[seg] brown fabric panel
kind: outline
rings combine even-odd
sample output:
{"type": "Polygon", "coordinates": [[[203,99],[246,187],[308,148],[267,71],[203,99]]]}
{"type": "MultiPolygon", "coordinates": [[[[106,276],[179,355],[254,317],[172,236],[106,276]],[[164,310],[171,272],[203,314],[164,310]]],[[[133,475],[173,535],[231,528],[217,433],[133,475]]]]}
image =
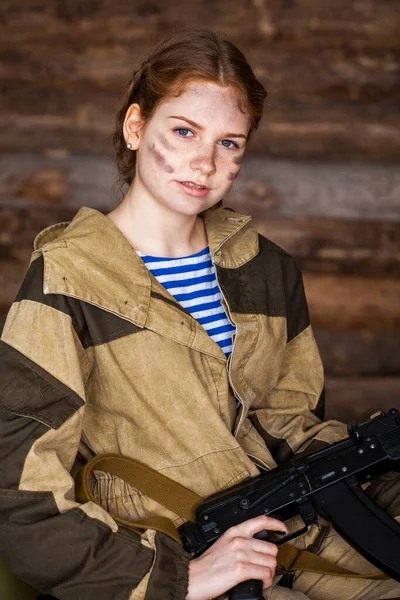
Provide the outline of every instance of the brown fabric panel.
{"type": "Polygon", "coordinates": [[[73,414],[83,405],[83,400],[74,392],[45,370],[12,347],[0,340],[0,379],[2,383],[0,390],[0,400],[3,408],[22,416],[38,419],[50,428],[57,429],[73,414]]]}
{"type": "Polygon", "coordinates": [[[122,318],[86,302],[61,294],[43,294],[44,261],[42,254],[30,264],[30,266],[16,298],[16,303],[25,300],[29,300],[41,303],[67,314],[71,317],[73,326],[84,348],[90,347],[140,331],[142,328],[122,318]]]}
{"type": "Polygon", "coordinates": [[[46,303],[46,298],[49,303],[54,302],[55,296],[54,294],[49,294],[47,299],[43,292],[44,264],[43,255],[40,255],[38,258],[32,261],[19,290],[16,297],[15,301],[19,302],[25,299],[29,299],[34,301],[46,303]]]}
{"type": "Polygon", "coordinates": [[[285,439],[280,439],[273,436],[265,429],[262,426],[256,413],[249,413],[249,418],[252,424],[263,439],[277,464],[283,463],[290,459],[293,455],[293,451],[288,443],[285,439]]]}
{"type": "Polygon", "coordinates": [[[259,240],[259,253],[252,259],[237,269],[231,269],[216,267],[218,279],[222,290],[227,299],[232,312],[244,314],[262,314],[267,316],[286,317],[287,321],[288,342],[310,325],[309,315],[304,290],[301,273],[290,256],[274,243],[260,235],[259,240]]]}
{"type": "Polygon", "coordinates": [[[139,332],[144,329],[129,321],[111,313],[103,310],[93,305],[83,302],[79,302],[82,313],[84,318],[84,322],[78,335],[80,335],[83,347],[87,348],[95,346],[139,332]]]}
{"type": "Polygon", "coordinates": [[[322,421],[324,420],[325,414],[325,385],[321,393],[318,401],[316,406],[311,412],[322,421]]]}
{"type": "Polygon", "coordinates": [[[83,511],[76,509],[60,514],[50,493],[20,492],[0,490],[0,522],[1,526],[0,551],[11,568],[19,577],[43,593],[49,593],[64,600],[108,600],[112,598],[128,598],[130,592],[150,569],[153,561],[154,551],[140,543],[140,537],[132,531],[122,528],[116,533],[111,533],[110,529],[98,520],[87,517],[83,511]]]}
{"type": "Polygon", "coordinates": [[[22,472],[26,458],[35,440],[48,431],[48,427],[39,421],[26,417],[21,417],[7,411],[0,399],[0,455],[1,459],[0,474],[0,487],[5,488],[18,489],[22,472]]]}
{"type": "Polygon", "coordinates": [[[160,600],[161,598],[167,600],[183,600],[186,598],[188,585],[188,567],[190,556],[179,544],[165,535],[157,532],[155,537],[156,549],[156,560],[150,577],[145,596],[145,600],[160,600]]]}
{"type": "Polygon", "coordinates": [[[310,324],[310,318],[305,293],[302,275],[298,268],[295,265],[293,261],[287,261],[286,268],[284,273],[285,283],[287,318],[287,340],[289,342],[305,330],[310,324]]]}

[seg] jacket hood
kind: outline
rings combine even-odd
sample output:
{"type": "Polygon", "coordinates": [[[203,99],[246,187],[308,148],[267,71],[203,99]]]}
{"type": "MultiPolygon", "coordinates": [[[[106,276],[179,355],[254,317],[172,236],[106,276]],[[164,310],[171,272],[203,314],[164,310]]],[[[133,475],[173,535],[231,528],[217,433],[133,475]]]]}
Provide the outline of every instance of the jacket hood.
{"type": "MultiPolygon", "coordinates": [[[[43,289],[44,294],[59,293],[81,299],[126,318],[140,326],[145,325],[151,290],[167,295],[168,293],[151,275],[143,262],[122,233],[108,217],[95,209],[82,207],[72,221],[56,224],[45,229],[36,236],[32,260],[42,253],[45,263],[43,289]]],[[[258,234],[248,223],[251,217],[243,215],[229,209],[219,208],[210,208],[201,215],[204,220],[211,254],[215,264],[227,268],[236,268],[254,257],[258,251],[258,234]],[[229,243],[234,235],[235,243],[229,243]]],[[[176,302],[171,295],[170,300],[176,302]]]]}
{"type": "Polygon", "coordinates": [[[71,222],[61,222],[50,226],[44,229],[37,234],[34,240],[33,246],[35,251],[41,249],[45,245],[56,240],[64,232],[71,222]]]}
{"type": "MultiPolygon", "coordinates": [[[[82,207],[75,216],[72,221],[61,222],[50,226],[39,232],[35,238],[33,246],[35,251],[41,250],[45,245],[48,249],[56,247],[59,243],[63,244],[69,240],[74,238],[78,228],[79,230],[79,236],[88,234],[92,231],[92,225],[95,228],[107,229],[110,234],[114,228],[114,235],[124,236],[110,220],[101,212],[93,208],[82,207]]],[[[223,243],[227,240],[251,220],[250,216],[241,214],[231,209],[219,208],[210,208],[200,215],[205,223],[210,249],[212,254],[218,252],[223,243]]],[[[245,262],[250,259],[246,257],[245,262]]]]}

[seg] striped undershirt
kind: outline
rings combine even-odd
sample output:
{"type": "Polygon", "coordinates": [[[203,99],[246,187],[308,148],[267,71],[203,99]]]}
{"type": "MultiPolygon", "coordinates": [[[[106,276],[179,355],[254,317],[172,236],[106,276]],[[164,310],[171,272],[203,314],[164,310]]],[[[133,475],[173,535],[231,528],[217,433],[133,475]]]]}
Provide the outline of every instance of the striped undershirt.
{"type": "Polygon", "coordinates": [[[184,308],[200,323],[210,336],[221,348],[228,358],[232,350],[232,336],[236,329],[230,322],[221,303],[222,296],[217,283],[215,271],[208,246],[201,251],[192,255],[173,259],[169,258],[148,256],[136,251],[148,269],[153,275],[184,308]]]}

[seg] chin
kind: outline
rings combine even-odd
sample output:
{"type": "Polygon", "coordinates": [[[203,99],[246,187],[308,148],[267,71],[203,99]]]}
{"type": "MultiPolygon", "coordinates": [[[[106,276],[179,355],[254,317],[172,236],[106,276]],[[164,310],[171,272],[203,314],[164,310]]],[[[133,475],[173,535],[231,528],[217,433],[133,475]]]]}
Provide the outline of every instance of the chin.
{"type": "Polygon", "coordinates": [[[170,208],[183,215],[192,216],[204,211],[209,207],[209,203],[202,202],[200,201],[196,201],[196,198],[186,200],[178,205],[170,208]]]}
{"type": "Polygon", "coordinates": [[[194,216],[202,212],[208,208],[209,207],[205,206],[197,205],[198,206],[194,206],[182,208],[177,210],[178,213],[182,215],[188,216],[194,216]]]}

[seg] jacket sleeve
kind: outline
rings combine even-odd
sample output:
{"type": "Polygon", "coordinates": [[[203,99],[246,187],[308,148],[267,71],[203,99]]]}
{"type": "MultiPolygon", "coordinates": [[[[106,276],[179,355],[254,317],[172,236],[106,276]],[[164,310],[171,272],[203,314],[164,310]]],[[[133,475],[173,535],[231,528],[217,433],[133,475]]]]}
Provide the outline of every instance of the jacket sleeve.
{"type": "Polygon", "coordinates": [[[291,458],[294,453],[310,453],[346,437],[347,429],[344,424],[334,420],[324,421],[324,411],[325,395],[323,367],[310,322],[309,313],[304,288],[302,274],[288,254],[282,260],[282,275],[286,309],[287,340],[276,385],[262,400],[253,405],[249,413],[249,417],[253,425],[264,440],[275,461],[279,464],[291,458]]]}
{"type": "Polygon", "coordinates": [[[178,544],[164,535],[149,530],[142,536],[119,526],[106,511],[93,503],[79,504],[74,498],[74,482],[70,472],[78,452],[85,409],[85,384],[90,374],[90,361],[79,336],[79,320],[71,311],[71,299],[57,294],[43,295],[43,260],[40,256],[32,262],[22,287],[9,312],[0,343],[0,551],[11,568],[20,578],[42,592],[52,594],[61,600],[123,600],[133,597],[132,590],[140,588],[140,598],[151,600],[159,598],[161,588],[166,599],[184,599],[187,591],[188,556],[178,544]]]}

